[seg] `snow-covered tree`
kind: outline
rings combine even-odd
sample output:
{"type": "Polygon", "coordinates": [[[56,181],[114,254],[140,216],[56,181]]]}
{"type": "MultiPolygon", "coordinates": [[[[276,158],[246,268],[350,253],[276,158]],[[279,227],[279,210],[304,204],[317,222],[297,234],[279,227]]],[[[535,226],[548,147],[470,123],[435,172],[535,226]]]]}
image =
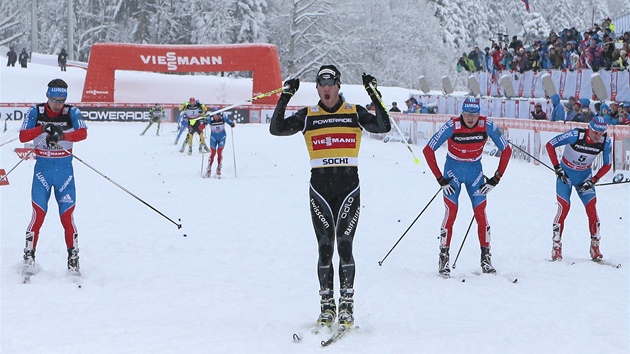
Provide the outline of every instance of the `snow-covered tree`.
{"type": "MultiPolygon", "coordinates": [[[[526,11],[522,1],[450,0],[226,0],[73,0],[73,48],[67,48],[67,0],[38,0],[37,5],[38,52],[55,55],[62,47],[74,53],[77,60],[87,61],[92,43],[100,42],[187,44],[271,43],[277,45],[284,77],[292,76],[311,80],[321,64],[335,64],[343,71],[343,83],[360,83],[362,72],[369,72],[378,78],[381,85],[416,87],[420,74],[439,89],[441,76],[453,74],[458,57],[463,53],[469,53],[475,46],[484,47],[499,39],[497,33],[520,37],[526,46],[548,37],[551,30],[559,34],[565,28],[574,27],[581,33],[606,18],[630,13],[630,2],[615,0],[566,0],[560,1],[530,0],[530,12],[526,11]]],[[[0,5],[0,45],[30,49],[31,33],[31,1],[17,0],[1,0],[0,5]]]]}
{"type": "Polygon", "coordinates": [[[239,32],[236,37],[236,43],[253,43],[260,42],[264,43],[268,41],[265,25],[265,13],[267,10],[267,3],[263,0],[240,0],[235,3],[234,19],[240,24],[239,32]]]}

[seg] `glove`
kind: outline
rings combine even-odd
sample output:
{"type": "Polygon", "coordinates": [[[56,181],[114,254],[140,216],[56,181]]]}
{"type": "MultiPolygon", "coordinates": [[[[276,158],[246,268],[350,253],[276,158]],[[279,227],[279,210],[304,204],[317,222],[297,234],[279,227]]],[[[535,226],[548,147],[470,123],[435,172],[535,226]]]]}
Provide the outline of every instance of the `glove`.
{"type": "Polygon", "coordinates": [[[557,177],[559,179],[566,185],[569,179],[565,172],[562,168],[560,164],[558,164],[554,166],[554,170],[557,177]]]}
{"type": "Polygon", "coordinates": [[[486,195],[499,183],[501,176],[498,170],[492,178],[488,178],[484,176],[485,179],[485,183],[481,186],[479,190],[481,194],[486,195]]]}
{"type": "Polygon", "coordinates": [[[381,95],[377,88],[377,80],[371,75],[363,73],[362,78],[363,84],[369,96],[373,96],[376,93],[378,93],[378,96],[382,96],[381,95]],[[374,91],[372,89],[373,87],[374,91]],[[372,87],[369,86],[371,85],[372,87]]]}
{"type": "Polygon", "coordinates": [[[230,124],[231,127],[234,128],[235,127],[235,123],[230,124]]]}
{"type": "Polygon", "coordinates": [[[375,89],[377,86],[377,80],[371,75],[364,73],[363,72],[362,78],[363,84],[366,89],[370,88],[370,83],[375,89]]]}
{"type": "Polygon", "coordinates": [[[447,195],[451,195],[455,193],[455,188],[449,183],[451,182],[453,178],[452,177],[446,178],[443,176],[437,179],[437,180],[440,185],[443,192],[447,195]]]}
{"type": "Polygon", "coordinates": [[[595,177],[592,178],[586,181],[579,186],[578,187],[578,192],[582,193],[592,189],[597,182],[597,178],[595,177]]]}
{"type": "Polygon", "coordinates": [[[296,93],[299,88],[300,83],[298,78],[294,78],[294,79],[287,80],[284,84],[284,89],[282,93],[283,94],[287,94],[291,96],[292,96],[296,93]]]}
{"type": "Polygon", "coordinates": [[[63,140],[64,133],[62,128],[58,126],[51,123],[48,123],[43,126],[43,132],[47,134],[46,141],[48,145],[59,142],[61,140],[63,140]]]}

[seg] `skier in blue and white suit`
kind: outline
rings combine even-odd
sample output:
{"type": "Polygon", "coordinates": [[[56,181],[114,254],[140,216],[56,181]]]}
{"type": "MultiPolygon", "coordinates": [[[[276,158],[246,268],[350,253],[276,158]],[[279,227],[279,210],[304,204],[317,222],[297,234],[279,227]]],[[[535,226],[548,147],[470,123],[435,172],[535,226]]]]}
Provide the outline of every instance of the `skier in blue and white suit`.
{"type": "Polygon", "coordinates": [[[596,207],[597,200],[596,196],[595,185],[612,168],[612,141],[606,134],[607,125],[604,117],[594,116],[590,122],[587,128],[576,128],[556,136],[549,141],[545,146],[557,177],[556,186],[556,197],[558,204],[558,209],[553,225],[553,236],[552,261],[562,260],[562,246],[561,239],[563,235],[565,220],[571,207],[570,198],[573,187],[577,192],[578,196],[585,207],[591,240],[590,254],[593,261],[600,261],[603,257],[600,251],[600,224],[596,207]],[[603,164],[593,176],[592,165],[599,154],[602,154],[603,164]],[[555,147],[565,146],[560,160],[557,155],[555,147]]]}
{"type": "MultiPolygon", "coordinates": [[[[211,132],[210,137],[210,145],[211,153],[208,162],[208,167],[206,173],[206,177],[210,177],[211,173],[211,168],[216,154],[217,157],[217,166],[216,175],[221,176],[222,161],[223,157],[222,155],[226,140],[227,135],[225,129],[225,122],[233,128],[235,127],[235,123],[220,113],[209,116],[206,123],[210,128],[211,132]]],[[[214,107],[209,111],[214,112],[219,111],[219,107],[214,107]]]]}

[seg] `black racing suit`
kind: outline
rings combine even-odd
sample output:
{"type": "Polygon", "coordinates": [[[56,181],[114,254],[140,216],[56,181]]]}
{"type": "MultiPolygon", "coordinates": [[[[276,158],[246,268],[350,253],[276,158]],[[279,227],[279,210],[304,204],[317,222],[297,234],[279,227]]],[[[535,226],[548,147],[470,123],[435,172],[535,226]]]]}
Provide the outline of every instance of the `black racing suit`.
{"type": "Polygon", "coordinates": [[[292,116],[284,118],[286,108],[291,96],[283,93],[270,121],[270,134],[278,136],[289,136],[301,131],[304,135],[311,160],[310,197],[309,202],[313,225],[318,243],[318,274],[320,285],[320,293],[332,293],[334,272],[332,261],[336,238],[339,257],[339,267],[340,289],[352,289],[355,275],[355,265],[352,250],[352,244],[360,213],[360,190],[358,172],[358,156],[362,128],[374,134],[390,132],[391,127],[388,113],[375,98],[376,116],[370,113],[360,105],[348,104],[341,99],[335,107],[329,108],[319,102],[317,106],[300,109],[292,116]]]}

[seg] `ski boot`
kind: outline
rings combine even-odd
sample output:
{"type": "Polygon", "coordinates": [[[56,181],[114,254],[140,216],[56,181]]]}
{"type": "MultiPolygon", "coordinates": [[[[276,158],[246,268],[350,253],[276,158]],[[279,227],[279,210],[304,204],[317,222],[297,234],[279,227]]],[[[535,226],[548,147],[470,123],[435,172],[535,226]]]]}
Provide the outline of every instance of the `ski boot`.
{"type": "Polygon", "coordinates": [[[185,149],[185,145],[182,145],[182,146],[179,151],[181,153],[183,153],[185,149]]]}
{"type": "Polygon", "coordinates": [[[192,147],[193,146],[189,147],[188,154],[189,156],[192,155],[192,147]]]}
{"type": "Polygon", "coordinates": [[[220,180],[221,176],[222,164],[218,164],[216,172],[216,178],[219,178],[220,180]]]}
{"type": "Polygon", "coordinates": [[[208,152],[210,152],[210,150],[206,144],[204,143],[203,144],[202,143],[200,147],[200,151],[201,153],[203,148],[203,151],[207,153],[208,152]]]}
{"type": "Polygon", "coordinates": [[[559,240],[558,242],[554,241],[553,244],[552,249],[552,253],[551,257],[552,261],[559,261],[563,259],[562,252],[562,244],[559,240]]]}
{"type": "Polygon", "coordinates": [[[321,299],[320,302],[320,314],[317,320],[317,324],[321,326],[326,326],[331,327],[335,319],[336,315],[336,307],[335,300],[332,295],[333,295],[333,290],[324,290],[320,292],[321,299]]]}
{"type": "Polygon", "coordinates": [[[488,274],[496,274],[496,269],[492,266],[491,259],[490,247],[481,247],[481,264],[482,272],[488,274]]]}
{"type": "Polygon", "coordinates": [[[599,246],[600,241],[598,238],[592,237],[591,236],[590,254],[592,261],[598,262],[602,260],[603,256],[600,251],[599,246]]]}
{"type": "Polygon", "coordinates": [[[338,322],[340,326],[345,327],[352,327],[354,322],[353,310],[354,308],[354,302],[353,297],[354,291],[351,287],[350,289],[341,289],[340,291],[341,295],[339,303],[339,309],[338,322]]]}
{"type": "Polygon", "coordinates": [[[67,266],[69,273],[70,273],[74,275],[80,276],[79,258],[78,254],[79,250],[78,249],[73,247],[73,248],[68,249],[68,255],[67,266]]]}
{"type": "Polygon", "coordinates": [[[35,262],[35,251],[34,249],[30,249],[30,250],[25,248],[24,250],[23,261],[23,273],[26,274],[31,274],[31,276],[34,272],[35,262]]]}
{"type": "Polygon", "coordinates": [[[438,267],[440,276],[444,277],[445,278],[449,278],[450,276],[449,255],[449,247],[441,247],[440,250],[438,267]]]}

